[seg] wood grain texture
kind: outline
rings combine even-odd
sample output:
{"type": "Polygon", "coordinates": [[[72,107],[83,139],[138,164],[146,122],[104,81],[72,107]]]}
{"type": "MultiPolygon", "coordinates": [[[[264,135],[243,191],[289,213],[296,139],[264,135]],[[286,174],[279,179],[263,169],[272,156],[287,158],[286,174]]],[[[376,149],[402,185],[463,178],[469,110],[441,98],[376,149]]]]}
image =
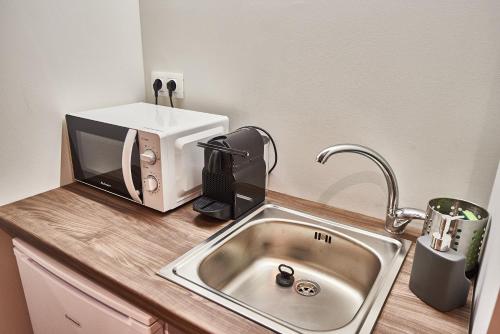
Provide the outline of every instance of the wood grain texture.
{"type": "MultiPolygon", "coordinates": [[[[200,216],[192,210],[190,203],[171,212],[163,214],[80,184],[73,184],[0,207],[0,226],[13,236],[23,239],[129,301],[172,324],[182,331],[190,333],[270,333],[267,329],[156,275],[158,270],[195,246],[227,224],[200,216]]],[[[408,290],[408,283],[414,251],[413,245],[374,329],[374,333],[467,333],[470,313],[471,297],[465,307],[448,313],[438,312],[422,302],[408,290]]],[[[383,222],[377,219],[270,191],[267,199],[274,203],[313,214],[321,217],[383,233],[383,222]]],[[[411,227],[402,237],[413,240],[420,234],[418,227],[411,227]]]]}

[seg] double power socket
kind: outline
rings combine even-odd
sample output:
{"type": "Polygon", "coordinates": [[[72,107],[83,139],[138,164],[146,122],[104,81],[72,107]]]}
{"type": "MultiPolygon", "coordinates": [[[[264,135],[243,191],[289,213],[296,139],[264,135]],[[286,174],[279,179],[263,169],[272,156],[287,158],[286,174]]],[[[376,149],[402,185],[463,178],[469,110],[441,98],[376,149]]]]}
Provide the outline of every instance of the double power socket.
{"type": "Polygon", "coordinates": [[[180,99],[184,98],[184,94],[183,75],[182,73],[176,73],[156,71],[151,71],[151,90],[153,90],[153,84],[156,79],[160,79],[162,82],[162,88],[159,90],[158,95],[163,96],[168,96],[168,91],[166,85],[172,79],[176,84],[176,89],[173,93],[173,97],[180,99]]]}

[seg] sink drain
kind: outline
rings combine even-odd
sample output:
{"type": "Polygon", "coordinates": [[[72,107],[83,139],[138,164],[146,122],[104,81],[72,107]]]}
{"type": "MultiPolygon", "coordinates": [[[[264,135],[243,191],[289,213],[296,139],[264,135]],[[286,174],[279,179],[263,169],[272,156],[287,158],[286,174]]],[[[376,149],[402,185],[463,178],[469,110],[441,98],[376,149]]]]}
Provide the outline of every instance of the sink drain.
{"type": "Polygon", "coordinates": [[[301,295],[309,297],[317,295],[320,291],[320,288],[318,284],[312,281],[305,280],[301,280],[296,282],[295,287],[296,292],[301,295]]]}

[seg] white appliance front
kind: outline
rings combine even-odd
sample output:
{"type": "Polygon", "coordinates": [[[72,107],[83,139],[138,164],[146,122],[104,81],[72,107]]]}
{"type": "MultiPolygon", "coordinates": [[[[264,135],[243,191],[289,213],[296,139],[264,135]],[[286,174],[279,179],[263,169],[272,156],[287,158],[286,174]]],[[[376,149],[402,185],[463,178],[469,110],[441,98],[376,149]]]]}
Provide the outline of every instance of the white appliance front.
{"type": "Polygon", "coordinates": [[[14,239],[14,250],[27,303],[34,334],[145,334],[163,334],[164,324],[156,318],[146,313],[54,260],[18,239],[14,239]]]}

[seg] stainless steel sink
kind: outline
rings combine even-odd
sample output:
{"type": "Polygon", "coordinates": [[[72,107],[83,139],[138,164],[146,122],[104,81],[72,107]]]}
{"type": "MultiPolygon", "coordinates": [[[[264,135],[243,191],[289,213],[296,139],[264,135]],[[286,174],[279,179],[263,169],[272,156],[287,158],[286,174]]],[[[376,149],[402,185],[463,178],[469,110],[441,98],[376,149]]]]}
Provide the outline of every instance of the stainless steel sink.
{"type": "Polygon", "coordinates": [[[275,331],[285,333],[370,333],[410,246],[410,241],[392,238],[315,217],[271,204],[265,204],[241,220],[230,225],[162,269],[160,275],[275,331]],[[291,287],[282,287],[275,282],[279,264],[284,264],[293,268],[295,281],[291,287]]]}

